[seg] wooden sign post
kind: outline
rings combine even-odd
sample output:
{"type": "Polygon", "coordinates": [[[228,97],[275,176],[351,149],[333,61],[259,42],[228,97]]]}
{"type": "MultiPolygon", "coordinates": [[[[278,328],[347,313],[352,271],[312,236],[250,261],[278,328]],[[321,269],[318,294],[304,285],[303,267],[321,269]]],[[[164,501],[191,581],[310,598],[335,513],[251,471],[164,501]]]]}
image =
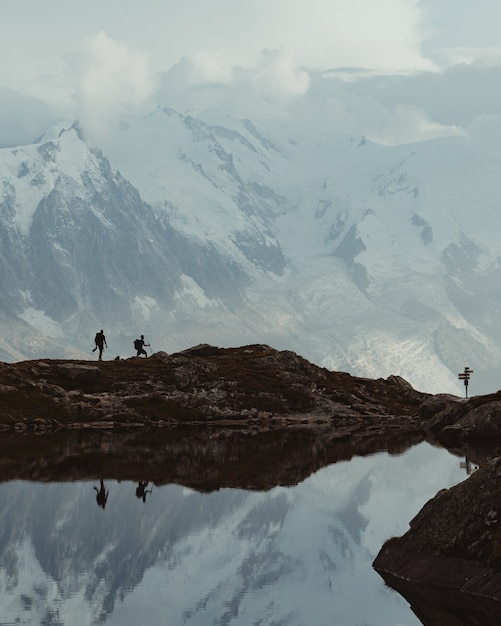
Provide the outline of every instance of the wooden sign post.
{"type": "Polygon", "coordinates": [[[465,397],[468,398],[468,386],[470,375],[475,372],[468,367],[465,367],[463,373],[459,373],[458,376],[459,379],[464,381],[465,389],[465,397]]]}

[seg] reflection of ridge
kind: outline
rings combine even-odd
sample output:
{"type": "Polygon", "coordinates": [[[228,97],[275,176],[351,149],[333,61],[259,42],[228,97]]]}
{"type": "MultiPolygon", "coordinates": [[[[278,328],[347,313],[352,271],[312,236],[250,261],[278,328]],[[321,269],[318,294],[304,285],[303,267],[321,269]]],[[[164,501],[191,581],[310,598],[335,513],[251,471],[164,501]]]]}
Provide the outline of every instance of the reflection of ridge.
{"type": "Polygon", "coordinates": [[[383,577],[388,585],[403,596],[409,603],[413,611],[424,626],[498,626],[501,622],[501,604],[493,599],[485,596],[477,597],[462,593],[446,585],[438,586],[412,583],[386,574],[383,577]]]}
{"type": "Polygon", "coordinates": [[[344,525],[355,542],[359,544],[361,540],[361,535],[367,526],[368,520],[360,514],[359,507],[365,503],[369,498],[371,487],[369,477],[365,476],[356,486],[352,492],[346,508],[339,511],[339,519],[344,525]]]}
{"type": "Polygon", "coordinates": [[[118,432],[111,431],[83,433],[79,432],[60,432],[38,435],[2,433],[0,440],[0,480],[30,480],[53,481],[110,479],[138,481],[138,476],[149,483],[158,485],[172,483],[181,484],[200,491],[208,492],[225,487],[265,490],[280,485],[295,485],[326,465],[383,450],[398,453],[423,440],[421,434],[414,432],[406,434],[340,438],[331,430],[274,430],[256,433],[236,430],[191,428],[187,429],[167,429],[118,432]]]}

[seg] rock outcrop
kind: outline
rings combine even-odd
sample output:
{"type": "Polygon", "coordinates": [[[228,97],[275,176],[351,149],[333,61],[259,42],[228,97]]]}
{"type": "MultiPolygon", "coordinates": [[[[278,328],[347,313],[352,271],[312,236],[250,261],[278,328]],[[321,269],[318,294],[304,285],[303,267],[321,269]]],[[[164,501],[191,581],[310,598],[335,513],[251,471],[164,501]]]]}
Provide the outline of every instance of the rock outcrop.
{"type": "Polygon", "coordinates": [[[428,398],[397,377],[375,380],[354,377],[346,373],[332,372],[314,365],[292,352],[275,350],[264,344],[225,349],[203,344],[177,354],[156,353],[152,357],[96,362],[49,360],[0,365],[0,428],[25,431],[60,428],[121,427],[186,424],[252,425],[258,429],[330,426],[343,436],[363,430],[369,433],[382,433],[396,429],[421,429],[423,421],[418,410],[421,403],[428,398]]]}
{"type": "Polygon", "coordinates": [[[501,390],[495,393],[482,396],[477,396],[466,400],[447,395],[430,396],[420,407],[420,414],[426,421],[426,431],[441,444],[449,448],[459,445],[463,446],[469,443],[476,444],[496,440],[501,440],[501,390]]]}
{"type": "Polygon", "coordinates": [[[440,491],[432,500],[428,502],[411,522],[409,531],[400,538],[392,538],[386,542],[374,562],[374,567],[389,584],[409,599],[415,611],[425,624],[501,624],[501,457],[492,460],[473,473],[469,479],[452,488],[440,491]],[[467,610],[483,616],[483,621],[463,621],[458,617],[462,611],[464,619],[467,610]],[[435,615],[441,615],[442,622],[422,617],[430,612],[430,606],[441,607],[435,615]]]}

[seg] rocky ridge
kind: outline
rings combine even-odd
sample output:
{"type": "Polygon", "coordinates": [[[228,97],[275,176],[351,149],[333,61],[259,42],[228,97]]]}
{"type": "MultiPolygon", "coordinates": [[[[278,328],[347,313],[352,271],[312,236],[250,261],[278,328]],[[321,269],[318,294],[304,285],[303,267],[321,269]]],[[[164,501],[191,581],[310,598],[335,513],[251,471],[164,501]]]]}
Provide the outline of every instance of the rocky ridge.
{"type": "Polygon", "coordinates": [[[264,344],[225,349],[201,344],[177,354],[156,353],[149,357],[107,361],[41,360],[0,365],[0,480],[35,480],[40,481],[91,480],[98,476],[133,481],[138,475],[156,484],[177,483],[205,491],[226,487],[265,489],[278,485],[296,484],[325,465],[383,449],[398,453],[423,439],[423,420],[419,415],[419,406],[430,396],[420,393],[399,377],[372,380],[319,368],[291,351],[278,351],[264,344]]]}
{"type": "Polygon", "coordinates": [[[149,357],[97,362],[58,360],[31,361],[0,365],[0,423],[3,429],[28,430],[44,430],[64,427],[69,428],[154,426],[184,424],[247,424],[264,429],[287,426],[325,425],[350,433],[362,429],[416,428],[421,422],[417,408],[429,395],[415,391],[408,383],[397,377],[375,380],[354,377],[346,373],[332,372],[314,365],[292,352],[275,350],[264,344],[225,349],[207,345],[201,345],[173,355],[159,352],[149,357]]]}

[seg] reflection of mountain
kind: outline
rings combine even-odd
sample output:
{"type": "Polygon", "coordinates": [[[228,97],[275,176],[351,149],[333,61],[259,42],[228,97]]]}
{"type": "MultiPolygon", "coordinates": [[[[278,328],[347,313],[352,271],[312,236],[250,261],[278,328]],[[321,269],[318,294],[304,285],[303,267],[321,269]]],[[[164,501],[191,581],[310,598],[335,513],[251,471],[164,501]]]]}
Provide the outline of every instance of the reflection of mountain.
{"type": "MultiPolygon", "coordinates": [[[[389,457],[384,454],[331,465],[294,488],[279,487],[265,493],[226,489],[203,495],[178,486],[155,487],[144,503],[135,496],[137,482],[104,481],[110,495],[105,510],[97,506],[93,486],[99,482],[39,484],[20,482],[1,485],[0,496],[3,504],[0,531],[0,595],[5,598],[0,615],[4,622],[55,624],[75,624],[76,614],[82,624],[209,624],[369,624],[379,626],[400,623],[411,624],[407,610],[396,595],[389,598],[369,565],[374,555],[366,541],[381,525],[370,520],[384,498],[393,498],[391,484],[382,480],[385,474],[406,476],[405,457],[389,457]]],[[[438,469],[432,486],[413,480],[405,488],[407,502],[399,496],[400,530],[404,528],[415,502],[444,486],[444,477],[458,467],[457,460],[441,450],[420,446],[406,454],[419,458],[418,465],[427,468],[426,458],[438,469]]]]}

